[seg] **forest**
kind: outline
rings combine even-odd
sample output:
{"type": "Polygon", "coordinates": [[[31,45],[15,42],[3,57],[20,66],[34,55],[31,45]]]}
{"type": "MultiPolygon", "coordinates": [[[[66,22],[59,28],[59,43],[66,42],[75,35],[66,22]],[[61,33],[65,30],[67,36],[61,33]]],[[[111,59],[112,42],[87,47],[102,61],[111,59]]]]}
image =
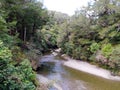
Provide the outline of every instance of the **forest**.
{"type": "Polygon", "coordinates": [[[39,57],[45,55],[43,54],[57,48],[61,48],[61,53],[66,54],[72,58],[89,62],[90,63],[95,64],[103,68],[110,70],[113,75],[120,75],[120,0],[94,0],[88,3],[88,6],[80,8],[76,10],[74,15],[70,16],[66,14],[59,12],[47,10],[42,3],[36,0],[0,0],[0,90],[39,90],[40,86],[36,78],[36,71],[39,57]]]}

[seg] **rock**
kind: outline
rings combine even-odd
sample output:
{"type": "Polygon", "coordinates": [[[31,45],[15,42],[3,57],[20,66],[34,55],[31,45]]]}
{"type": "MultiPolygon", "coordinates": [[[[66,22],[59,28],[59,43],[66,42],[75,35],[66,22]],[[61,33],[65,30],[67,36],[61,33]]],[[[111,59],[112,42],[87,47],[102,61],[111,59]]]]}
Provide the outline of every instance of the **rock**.
{"type": "Polygon", "coordinates": [[[55,56],[59,55],[57,54],[59,53],[53,52],[51,53],[55,56]]]}
{"type": "Polygon", "coordinates": [[[61,48],[59,48],[55,50],[55,52],[60,53],[61,52],[61,48]]]}
{"type": "Polygon", "coordinates": [[[67,60],[71,59],[70,58],[68,55],[64,54],[62,54],[61,57],[67,60]]]}

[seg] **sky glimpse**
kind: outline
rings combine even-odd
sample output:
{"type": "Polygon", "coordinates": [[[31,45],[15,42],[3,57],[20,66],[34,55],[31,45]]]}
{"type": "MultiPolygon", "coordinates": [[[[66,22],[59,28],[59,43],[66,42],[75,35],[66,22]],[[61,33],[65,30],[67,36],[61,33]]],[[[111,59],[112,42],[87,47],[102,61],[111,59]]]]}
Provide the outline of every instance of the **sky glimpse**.
{"type": "Polygon", "coordinates": [[[81,8],[79,7],[86,6],[88,2],[89,1],[91,0],[44,0],[44,4],[47,9],[50,10],[59,11],[57,12],[67,13],[69,15],[73,15],[75,10],[81,8]]]}

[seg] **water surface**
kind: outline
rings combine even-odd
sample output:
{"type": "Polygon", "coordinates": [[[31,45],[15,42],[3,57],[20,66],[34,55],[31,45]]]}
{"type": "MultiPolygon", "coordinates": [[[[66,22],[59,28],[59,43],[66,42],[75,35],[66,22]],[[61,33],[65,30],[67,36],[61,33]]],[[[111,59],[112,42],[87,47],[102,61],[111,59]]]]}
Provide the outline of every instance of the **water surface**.
{"type": "MultiPolygon", "coordinates": [[[[62,64],[65,60],[63,59],[59,56],[55,56],[51,54],[49,54],[44,56],[40,59],[40,63],[44,64],[41,66],[43,66],[42,68],[38,70],[38,73],[43,75],[48,78],[52,80],[61,86],[63,90],[120,90],[120,83],[119,81],[115,81],[109,80],[99,77],[83,72],[79,71],[63,66],[62,64]]],[[[54,89],[49,89],[52,90],[56,90],[54,89]]]]}

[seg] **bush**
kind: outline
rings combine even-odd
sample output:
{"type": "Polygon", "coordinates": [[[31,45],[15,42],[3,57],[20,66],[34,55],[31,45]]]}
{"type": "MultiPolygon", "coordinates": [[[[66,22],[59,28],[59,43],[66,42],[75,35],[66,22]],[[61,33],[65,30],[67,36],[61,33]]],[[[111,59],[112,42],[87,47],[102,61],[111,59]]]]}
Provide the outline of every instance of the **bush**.
{"type": "Polygon", "coordinates": [[[73,58],[78,59],[80,59],[81,55],[81,46],[79,44],[78,48],[76,45],[76,47],[73,51],[73,56],[72,54],[73,58]]]}
{"type": "Polygon", "coordinates": [[[66,42],[65,45],[64,49],[65,49],[66,54],[71,56],[73,54],[74,44],[70,42],[66,42]]]}
{"type": "Polygon", "coordinates": [[[102,50],[102,54],[107,58],[109,58],[110,54],[111,55],[113,51],[112,45],[111,44],[107,44],[103,46],[102,50]]]}
{"type": "Polygon", "coordinates": [[[120,45],[116,45],[118,46],[114,48],[113,52],[110,57],[110,65],[111,67],[116,69],[120,69],[120,48],[119,47],[120,45]]]}
{"type": "Polygon", "coordinates": [[[36,86],[35,88],[34,79],[35,81],[35,76],[34,72],[33,72],[30,64],[28,60],[23,60],[20,64],[16,65],[13,64],[12,55],[11,50],[10,50],[6,47],[4,45],[2,41],[0,39],[0,90],[35,90],[36,86]]]}
{"type": "Polygon", "coordinates": [[[100,47],[98,43],[92,43],[90,47],[90,51],[93,53],[95,53],[100,47]]]}

